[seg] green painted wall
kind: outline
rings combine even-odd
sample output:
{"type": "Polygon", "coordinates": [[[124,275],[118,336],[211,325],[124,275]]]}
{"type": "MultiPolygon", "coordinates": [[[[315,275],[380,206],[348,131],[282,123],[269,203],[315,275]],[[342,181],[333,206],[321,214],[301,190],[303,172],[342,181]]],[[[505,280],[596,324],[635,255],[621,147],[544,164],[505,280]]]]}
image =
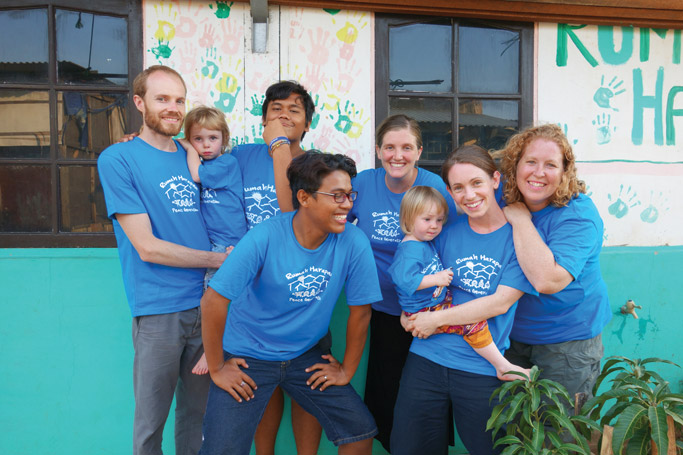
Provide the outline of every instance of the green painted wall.
{"type": "MultiPolygon", "coordinates": [[[[0,335],[4,343],[0,360],[0,423],[5,435],[0,439],[0,451],[3,455],[46,454],[130,454],[133,410],[132,383],[132,345],[130,335],[130,316],[124,295],[117,253],[115,249],[0,249],[0,335]]],[[[658,356],[683,364],[683,348],[679,334],[683,319],[679,310],[683,292],[683,281],[680,277],[683,247],[639,248],[605,248],[602,258],[603,272],[608,285],[615,316],[603,334],[607,353],[636,357],[658,356]],[[629,298],[643,306],[638,320],[619,314],[619,308],[629,298]]],[[[339,355],[343,352],[346,310],[344,305],[338,305],[333,320],[334,352],[339,355]]],[[[287,418],[278,440],[278,453],[292,453],[293,441],[287,418]]],[[[668,366],[660,370],[678,392],[683,389],[683,370],[668,366]]],[[[362,366],[352,384],[362,393],[365,370],[362,366]]],[[[321,454],[337,453],[329,442],[322,441],[321,454]]],[[[172,432],[167,431],[164,448],[171,454],[172,432]]],[[[385,453],[378,447],[375,453],[385,453]]]]}

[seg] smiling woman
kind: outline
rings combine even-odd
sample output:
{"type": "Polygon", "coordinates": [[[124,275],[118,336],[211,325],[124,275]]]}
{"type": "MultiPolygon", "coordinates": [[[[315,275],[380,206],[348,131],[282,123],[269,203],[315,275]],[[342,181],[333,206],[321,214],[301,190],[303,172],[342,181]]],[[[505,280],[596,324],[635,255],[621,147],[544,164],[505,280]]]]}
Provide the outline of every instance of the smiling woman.
{"type": "Polygon", "coordinates": [[[422,151],[422,140],[420,127],[415,120],[405,115],[400,114],[386,118],[378,127],[376,133],[376,153],[382,164],[381,168],[362,171],[352,182],[354,190],[358,191],[359,196],[349,214],[349,221],[358,220],[357,224],[370,240],[382,290],[383,300],[373,304],[367,378],[365,392],[365,401],[377,421],[379,432],[377,438],[388,451],[392,425],[394,405],[398,391],[398,384],[412,336],[404,331],[399,320],[401,309],[393,282],[388,271],[399,243],[403,237],[399,224],[400,205],[404,195],[411,187],[418,185],[429,186],[438,190],[449,203],[449,212],[455,214],[456,210],[443,182],[437,175],[416,166],[422,151]]]}

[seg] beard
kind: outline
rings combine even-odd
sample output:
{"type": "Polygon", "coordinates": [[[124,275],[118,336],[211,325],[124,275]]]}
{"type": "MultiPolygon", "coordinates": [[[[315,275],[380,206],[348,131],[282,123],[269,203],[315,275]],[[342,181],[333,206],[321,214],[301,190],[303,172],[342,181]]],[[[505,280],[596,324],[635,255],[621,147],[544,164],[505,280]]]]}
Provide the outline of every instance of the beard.
{"type": "Polygon", "coordinates": [[[146,109],[144,117],[144,121],[146,126],[157,133],[166,136],[172,137],[178,135],[182,127],[183,116],[179,113],[175,114],[161,112],[157,114],[153,114],[146,109]],[[167,124],[163,123],[161,117],[162,115],[169,117],[177,117],[180,121],[176,124],[167,124]]]}

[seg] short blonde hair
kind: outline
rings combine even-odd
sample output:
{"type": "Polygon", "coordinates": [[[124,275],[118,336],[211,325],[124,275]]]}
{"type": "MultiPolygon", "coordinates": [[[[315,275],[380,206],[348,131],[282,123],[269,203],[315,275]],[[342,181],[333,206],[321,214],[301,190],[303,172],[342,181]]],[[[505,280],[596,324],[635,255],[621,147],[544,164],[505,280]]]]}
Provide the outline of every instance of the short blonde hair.
{"type": "Polygon", "coordinates": [[[208,130],[220,131],[222,135],[223,154],[225,152],[230,140],[230,132],[223,112],[216,108],[204,106],[199,106],[192,109],[185,117],[184,134],[186,139],[190,141],[190,135],[192,127],[197,125],[208,130]]]}
{"type": "Polygon", "coordinates": [[[563,172],[559,186],[548,202],[551,206],[562,207],[567,205],[570,200],[587,191],[584,182],[578,179],[576,171],[575,157],[571,146],[560,126],[553,124],[546,124],[528,128],[510,138],[504,149],[496,152],[496,156],[502,158],[501,167],[505,179],[504,196],[508,205],[517,202],[524,202],[524,198],[519,190],[516,178],[517,168],[527,146],[534,140],[539,138],[551,141],[558,145],[562,155],[563,167],[563,172]]]}
{"type": "Polygon", "coordinates": [[[412,186],[405,194],[401,202],[400,209],[400,226],[405,235],[412,234],[415,220],[421,213],[430,208],[432,204],[441,209],[444,214],[444,223],[446,223],[449,211],[447,202],[443,195],[433,187],[425,186],[412,186]]]}

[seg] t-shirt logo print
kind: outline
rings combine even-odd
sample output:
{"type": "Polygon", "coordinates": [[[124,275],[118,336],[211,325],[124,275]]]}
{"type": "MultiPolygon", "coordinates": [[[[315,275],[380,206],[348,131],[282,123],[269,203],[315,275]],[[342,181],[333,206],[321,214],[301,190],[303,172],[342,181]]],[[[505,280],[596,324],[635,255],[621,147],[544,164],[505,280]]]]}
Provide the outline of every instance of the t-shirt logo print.
{"type": "Polygon", "coordinates": [[[439,254],[435,254],[432,259],[430,263],[421,271],[421,274],[428,275],[436,273],[443,270],[443,266],[438,255],[439,254]]]}
{"type": "Polygon", "coordinates": [[[182,176],[178,175],[179,176],[174,176],[164,182],[160,183],[160,187],[163,189],[166,196],[176,208],[172,209],[176,211],[183,208],[191,207],[195,205],[194,197],[196,193],[197,189],[196,185],[182,176]]]}
{"type": "Polygon", "coordinates": [[[402,231],[400,230],[399,215],[398,213],[391,211],[385,212],[373,212],[373,224],[376,236],[372,236],[390,242],[399,242],[399,236],[402,236],[402,231]]]}
{"type": "Polygon", "coordinates": [[[497,271],[500,267],[498,263],[483,256],[478,261],[470,260],[459,260],[455,262],[462,264],[456,269],[458,278],[458,287],[477,295],[486,295],[491,286],[491,277],[497,275],[497,271]]]}
{"type": "Polygon", "coordinates": [[[321,300],[320,294],[324,292],[327,287],[331,274],[328,270],[316,267],[308,267],[303,272],[295,273],[289,273],[285,276],[289,281],[289,289],[291,293],[290,301],[297,302],[309,302],[314,299],[321,300]]]}
{"type": "Polygon", "coordinates": [[[257,224],[275,215],[280,210],[277,206],[277,199],[269,195],[254,190],[250,195],[245,197],[248,204],[246,208],[247,212],[247,217],[251,224],[257,224]]]}

